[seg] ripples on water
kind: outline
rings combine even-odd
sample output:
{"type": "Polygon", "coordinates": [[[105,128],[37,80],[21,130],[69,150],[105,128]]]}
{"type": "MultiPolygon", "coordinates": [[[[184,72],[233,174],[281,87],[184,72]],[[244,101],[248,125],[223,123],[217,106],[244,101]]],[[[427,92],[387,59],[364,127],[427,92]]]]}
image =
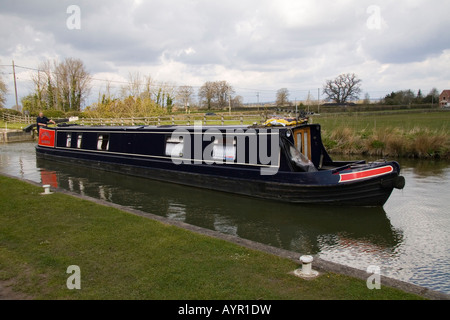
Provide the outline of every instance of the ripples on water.
{"type": "Polygon", "coordinates": [[[379,266],[383,275],[444,292],[450,293],[450,220],[449,213],[450,197],[446,194],[450,188],[450,164],[445,162],[415,161],[400,161],[406,181],[406,187],[403,191],[395,190],[384,208],[345,208],[322,206],[301,206],[254,199],[206,190],[185,187],[133,177],[47,161],[36,161],[33,143],[0,145],[0,171],[8,174],[61,188],[195,225],[290,250],[303,254],[316,254],[324,259],[365,270],[371,265],[379,266]]]}

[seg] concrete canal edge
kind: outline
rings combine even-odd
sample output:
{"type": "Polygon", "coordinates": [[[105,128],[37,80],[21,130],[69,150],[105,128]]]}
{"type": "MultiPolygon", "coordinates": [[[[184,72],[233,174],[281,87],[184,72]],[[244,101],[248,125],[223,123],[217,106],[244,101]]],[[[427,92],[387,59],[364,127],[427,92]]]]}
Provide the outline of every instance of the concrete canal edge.
{"type": "MultiPolygon", "coordinates": [[[[278,248],[267,245],[235,236],[204,228],[188,224],[181,221],[172,220],[168,218],[145,212],[132,208],[68,191],[69,190],[55,189],[53,191],[96,203],[97,204],[117,209],[135,215],[158,221],[164,224],[178,227],[200,234],[227,241],[250,249],[265,252],[283,258],[289,259],[300,265],[300,253],[278,248]]],[[[415,294],[431,300],[450,300],[450,295],[412,284],[399,280],[383,276],[381,276],[381,285],[398,289],[406,292],[415,294]]],[[[318,257],[314,257],[313,268],[320,272],[330,272],[345,275],[363,280],[367,280],[372,275],[365,271],[329,261],[324,260],[318,257]]],[[[17,177],[2,173],[6,177],[19,180],[41,187],[42,185],[31,180],[23,179],[17,177]]]]}
{"type": "Polygon", "coordinates": [[[0,143],[20,142],[29,141],[33,141],[34,137],[33,132],[25,132],[21,130],[0,129],[0,143]]]}

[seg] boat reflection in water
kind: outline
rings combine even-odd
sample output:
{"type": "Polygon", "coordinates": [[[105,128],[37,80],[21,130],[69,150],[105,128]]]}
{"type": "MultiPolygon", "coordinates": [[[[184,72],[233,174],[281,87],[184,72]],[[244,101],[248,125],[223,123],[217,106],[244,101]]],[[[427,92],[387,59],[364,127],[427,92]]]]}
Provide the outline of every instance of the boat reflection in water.
{"type": "Polygon", "coordinates": [[[393,228],[382,207],[341,207],[289,204],[259,199],[167,183],[84,167],[37,158],[37,165],[41,173],[42,181],[51,181],[54,186],[91,197],[107,201],[194,225],[304,254],[319,254],[323,248],[351,246],[363,251],[380,252],[381,255],[395,255],[395,249],[402,242],[403,234],[393,228]]]}

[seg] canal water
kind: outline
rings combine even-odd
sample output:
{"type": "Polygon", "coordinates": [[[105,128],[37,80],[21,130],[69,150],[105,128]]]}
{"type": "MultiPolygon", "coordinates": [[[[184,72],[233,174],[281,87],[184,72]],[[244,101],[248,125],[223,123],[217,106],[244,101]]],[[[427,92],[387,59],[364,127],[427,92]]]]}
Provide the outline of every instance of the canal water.
{"type": "Polygon", "coordinates": [[[297,252],[301,255],[307,254],[316,255],[323,259],[365,270],[370,266],[379,266],[383,275],[450,294],[450,162],[400,160],[403,175],[406,179],[406,189],[394,191],[384,208],[360,208],[286,204],[221,193],[213,191],[186,187],[134,177],[49,161],[37,160],[35,154],[35,143],[16,143],[12,144],[0,144],[0,172],[97,198],[191,224],[297,252]]]}

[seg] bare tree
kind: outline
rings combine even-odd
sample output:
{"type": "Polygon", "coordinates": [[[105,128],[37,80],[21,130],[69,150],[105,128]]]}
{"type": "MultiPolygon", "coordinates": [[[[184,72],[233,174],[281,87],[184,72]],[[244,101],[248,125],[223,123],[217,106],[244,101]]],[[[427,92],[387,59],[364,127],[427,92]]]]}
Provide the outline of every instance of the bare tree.
{"type": "Polygon", "coordinates": [[[162,84],[163,90],[163,91],[165,94],[165,103],[166,107],[170,107],[172,106],[176,96],[176,90],[177,86],[172,82],[166,82],[162,84]]]}
{"type": "Polygon", "coordinates": [[[343,104],[350,100],[359,99],[359,95],[361,92],[361,86],[362,80],[357,77],[354,73],[352,74],[348,73],[339,75],[336,79],[332,80],[327,80],[323,88],[323,92],[329,99],[334,101],[339,104],[343,104]]]}
{"type": "Polygon", "coordinates": [[[188,112],[188,108],[187,108],[190,101],[191,97],[194,92],[193,88],[190,86],[181,86],[178,88],[177,97],[180,102],[184,107],[186,112],[188,112]]]}
{"type": "Polygon", "coordinates": [[[38,110],[29,110],[32,111],[36,111],[46,109],[54,109],[56,102],[56,78],[53,74],[52,67],[52,62],[49,60],[39,64],[37,73],[31,76],[35,87],[34,100],[35,103],[33,107],[38,110]]]}
{"type": "MultiPolygon", "coordinates": [[[[37,108],[38,110],[47,109],[47,107],[43,108],[45,92],[46,82],[46,78],[44,73],[39,70],[38,71],[37,73],[32,75],[31,78],[34,84],[35,88],[34,98],[35,104],[33,107],[37,108]]],[[[28,110],[31,111],[36,111],[34,110],[28,110]]]]}
{"type": "Polygon", "coordinates": [[[153,84],[154,81],[150,75],[144,77],[144,87],[142,95],[144,99],[151,99],[153,84]]]}
{"type": "Polygon", "coordinates": [[[155,90],[156,90],[155,95],[155,101],[157,105],[168,108],[170,112],[176,95],[176,88],[175,84],[168,82],[163,82],[165,83],[161,83],[157,86],[154,86],[155,90]]]}
{"type": "Polygon", "coordinates": [[[242,96],[238,95],[239,96],[235,96],[231,101],[231,103],[234,108],[240,107],[244,104],[243,103],[244,100],[242,96]]]}
{"type": "Polygon", "coordinates": [[[136,99],[140,96],[141,92],[142,81],[142,77],[139,71],[133,73],[129,72],[128,79],[128,84],[122,87],[121,89],[121,93],[123,98],[134,97],[132,98],[136,99]]]}
{"type": "Polygon", "coordinates": [[[215,104],[219,108],[225,108],[230,102],[232,96],[235,92],[231,85],[224,81],[216,81],[214,82],[206,82],[199,90],[198,94],[201,99],[206,102],[208,110],[215,104]]]}
{"type": "Polygon", "coordinates": [[[42,70],[44,74],[46,83],[45,84],[46,88],[45,93],[45,104],[47,109],[51,109],[55,108],[56,104],[56,83],[54,82],[55,78],[52,72],[51,63],[50,61],[47,61],[43,63],[39,69],[42,67],[42,70]]]}
{"type": "Polygon", "coordinates": [[[439,102],[439,99],[440,93],[437,88],[433,88],[427,95],[423,100],[424,103],[434,103],[439,102]]]}
{"type": "Polygon", "coordinates": [[[81,106],[90,91],[90,76],[81,60],[71,58],[67,58],[61,63],[55,63],[55,68],[54,73],[56,77],[56,93],[58,110],[66,111],[81,111],[81,106]]]}
{"type": "Polygon", "coordinates": [[[305,100],[305,105],[309,107],[313,106],[315,104],[315,100],[313,96],[309,90],[307,97],[306,102],[305,100]]]}
{"type": "Polygon", "coordinates": [[[99,91],[98,96],[98,100],[97,104],[108,105],[109,105],[119,99],[119,98],[116,93],[113,92],[114,88],[114,85],[112,84],[113,80],[108,79],[103,80],[105,81],[104,90],[103,89],[103,85],[99,91]]]}
{"type": "Polygon", "coordinates": [[[282,88],[277,91],[277,95],[276,104],[278,106],[283,106],[289,103],[288,96],[289,98],[289,92],[287,88],[282,88]]]}
{"type": "Polygon", "coordinates": [[[106,98],[109,100],[111,100],[112,97],[111,92],[111,80],[106,80],[105,89],[106,98]]]}
{"type": "Polygon", "coordinates": [[[365,93],[364,98],[364,103],[365,105],[369,105],[371,103],[371,99],[369,93],[365,93]]]}
{"type": "Polygon", "coordinates": [[[203,100],[206,101],[206,104],[209,111],[211,109],[213,100],[215,96],[215,87],[214,82],[211,82],[209,81],[205,83],[199,90],[198,96],[203,100]]]}
{"type": "Polygon", "coordinates": [[[55,84],[56,90],[56,108],[60,110],[66,111],[70,110],[70,83],[68,69],[65,64],[55,62],[55,76],[56,80],[55,84]]]}
{"type": "Polygon", "coordinates": [[[219,81],[215,82],[215,89],[216,93],[215,93],[219,109],[220,108],[225,108],[229,103],[231,99],[231,96],[235,93],[234,90],[230,84],[229,84],[225,81],[219,81]]]}
{"type": "Polygon", "coordinates": [[[7,89],[7,85],[6,84],[0,76],[0,108],[4,107],[7,99],[6,100],[6,95],[8,91],[7,89]]]}

